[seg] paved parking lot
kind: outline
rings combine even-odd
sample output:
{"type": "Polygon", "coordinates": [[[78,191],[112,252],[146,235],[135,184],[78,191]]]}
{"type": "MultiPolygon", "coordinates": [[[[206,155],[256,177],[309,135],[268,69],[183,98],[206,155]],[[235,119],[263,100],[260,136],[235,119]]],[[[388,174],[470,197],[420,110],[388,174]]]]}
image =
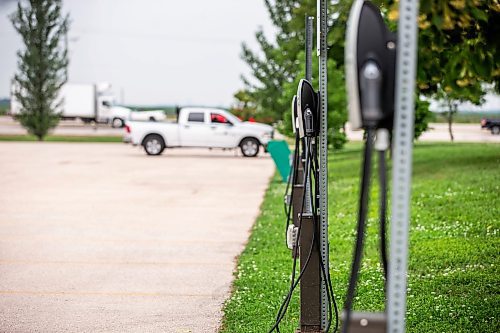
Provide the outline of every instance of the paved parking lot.
{"type": "Polygon", "coordinates": [[[222,305],[229,293],[236,256],[242,251],[269,180],[274,171],[272,160],[267,156],[251,159],[234,156],[234,152],[199,150],[168,150],[160,157],[146,157],[142,150],[121,144],[45,143],[0,143],[0,332],[216,332],[221,316],[222,305]]]}

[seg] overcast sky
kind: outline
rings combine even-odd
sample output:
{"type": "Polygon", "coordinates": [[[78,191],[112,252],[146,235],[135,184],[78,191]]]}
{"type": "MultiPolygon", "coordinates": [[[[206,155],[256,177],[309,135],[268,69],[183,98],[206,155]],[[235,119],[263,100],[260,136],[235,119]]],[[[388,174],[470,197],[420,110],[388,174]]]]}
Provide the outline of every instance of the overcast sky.
{"type": "MultiPolygon", "coordinates": [[[[69,82],[81,83],[110,82],[119,100],[123,91],[124,103],[148,105],[163,104],[228,106],[232,104],[234,92],[243,86],[239,76],[249,72],[248,67],[240,58],[242,41],[246,42],[254,49],[258,49],[254,35],[260,25],[269,37],[274,32],[268,17],[263,0],[103,0],[64,0],[64,10],[70,13],[72,23],[69,35],[70,62],[69,71],[69,82]]],[[[16,69],[16,51],[23,46],[8,17],[15,9],[16,0],[0,0],[0,97],[8,97],[10,81],[16,69]]]]}

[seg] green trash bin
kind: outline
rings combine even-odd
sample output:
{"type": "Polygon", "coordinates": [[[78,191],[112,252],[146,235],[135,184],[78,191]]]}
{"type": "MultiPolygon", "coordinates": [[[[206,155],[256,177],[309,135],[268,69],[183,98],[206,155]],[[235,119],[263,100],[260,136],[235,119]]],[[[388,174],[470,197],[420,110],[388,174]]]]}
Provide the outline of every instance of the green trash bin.
{"type": "Polygon", "coordinates": [[[287,182],[290,174],[291,168],[291,152],[286,141],[282,140],[273,140],[268,143],[267,150],[271,155],[282,178],[283,182],[287,182]]]}

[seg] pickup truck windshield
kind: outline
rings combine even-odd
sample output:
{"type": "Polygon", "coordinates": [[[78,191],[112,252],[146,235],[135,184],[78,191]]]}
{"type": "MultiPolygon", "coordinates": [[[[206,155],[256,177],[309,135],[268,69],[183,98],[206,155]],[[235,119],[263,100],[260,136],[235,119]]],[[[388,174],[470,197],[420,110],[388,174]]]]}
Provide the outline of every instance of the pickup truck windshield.
{"type": "Polygon", "coordinates": [[[228,112],[224,112],[222,115],[230,122],[234,124],[236,123],[240,123],[241,121],[240,119],[228,112]]]}

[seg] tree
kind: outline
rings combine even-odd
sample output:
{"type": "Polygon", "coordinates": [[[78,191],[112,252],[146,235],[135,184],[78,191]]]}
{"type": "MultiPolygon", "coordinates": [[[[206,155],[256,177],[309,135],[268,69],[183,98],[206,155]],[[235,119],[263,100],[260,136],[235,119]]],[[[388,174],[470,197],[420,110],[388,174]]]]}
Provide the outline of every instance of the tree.
{"type": "Polygon", "coordinates": [[[58,99],[59,90],[67,80],[67,68],[68,64],[67,45],[61,45],[62,38],[67,36],[69,25],[69,16],[61,13],[62,0],[30,0],[26,6],[21,5],[21,0],[18,4],[17,11],[11,15],[11,20],[17,32],[21,35],[25,48],[17,53],[18,57],[18,71],[15,75],[14,80],[15,89],[14,93],[16,98],[21,103],[21,112],[19,116],[20,123],[27,129],[29,133],[34,135],[42,141],[50,129],[56,126],[59,120],[59,111],[62,106],[63,101],[58,99]]]}
{"type": "MultiPolygon", "coordinates": [[[[492,83],[500,93],[500,37],[500,4],[498,0],[421,0],[420,4],[417,82],[415,110],[415,139],[426,129],[429,116],[428,103],[419,96],[438,97],[439,88],[452,95],[454,100],[478,102],[484,94],[485,83],[492,83]]],[[[253,79],[243,78],[246,85],[246,92],[255,105],[257,114],[268,115],[275,120],[284,120],[284,131],[288,128],[286,124],[290,105],[292,87],[303,74],[304,60],[300,53],[304,47],[305,14],[314,16],[316,12],[316,1],[312,0],[301,1],[295,0],[264,0],[271,19],[277,30],[276,40],[272,42],[268,41],[260,29],[256,35],[261,48],[260,52],[253,52],[244,43],[242,57],[251,66],[253,79]]],[[[335,80],[339,84],[329,89],[329,99],[336,101],[328,110],[337,115],[336,121],[345,121],[345,97],[338,94],[341,84],[343,87],[345,29],[352,0],[337,0],[331,2],[328,9],[331,19],[327,38],[329,46],[328,56],[333,62],[329,62],[329,80],[335,80]]],[[[392,30],[396,30],[399,0],[374,0],[380,7],[384,18],[392,30]]],[[[333,126],[328,140],[333,140],[341,134],[343,125],[329,120],[329,127],[333,126]]]]}
{"type": "MultiPolygon", "coordinates": [[[[487,89],[492,85],[496,91],[500,92],[500,39],[500,2],[496,0],[422,0],[420,4],[419,27],[417,83],[419,94],[443,100],[448,107],[448,118],[450,137],[453,142],[452,123],[458,102],[468,101],[479,105],[487,89]]],[[[392,0],[379,1],[386,6],[389,20],[395,22],[398,17],[398,1],[392,0]]]]}
{"type": "Polygon", "coordinates": [[[238,92],[234,94],[234,97],[237,101],[236,105],[232,108],[231,112],[243,120],[248,120],[252,118],[258,121],[264,121],[265,119],[256,118],[256,107],[251,96],[249,95],[247,91],[243,90],[239,90],[238,92]]]}
{"type": "Polygon", "coordinates": [[[453,131],[452,132],[453,115],[456,114],[458,106],[458,103],[455,101],[451,99],[447,98],[446,100],[448,108],[448,127],[450,138],[450,139],[453,143],[454,140],[453,131]]]}
{"type": "Polygon", "coordinates": [[[457,113],[458,105],[463,102],[468,101],[478,105],[483,101],[482,96],[484,95],[483,86],[479,85],[469,85],[471,86],[464,87],[458,90],[454,90],[448,86],[448,87],[443,88],[439,85],[437,91],[433,96],[439,100],[446,110],[448,125],[448,129],[451,141],[454,142],[453,128],[452,130],[453,118],[456,113],[457,113]]]}
{"type": "MultiPolygon", "coordinates": [[[[315,16],[316,10],[316,1],[312,0],[301,1],[295,0],[286,0],[276,1],[264,0],[273,23],[277,29],[277,34],[275,42],[268,41],[261,30],[255,34],[260,45],[260,52],[251,51],[244,43],[242,56],[252,69],[252,80],[243,76],[243,80],[246,85],[246,92],[256,106],[256,114],[271,115],[274,120],[283,120],[280,130],[286,134],[290,134],[291,128],[289,123],[290,103],[298,82],[304,75],[304,68],[305,64],[303,55],[304,45],[305,15],[315,16]]],[[[342,146],[345,141],[344,129],[347,118],[347,109],[344,74],[344,53],[345,31],[350,9],[353,0],[336,0],[329,3],[329,28],[327,37],[328,47],[328,94],[329,125],[328,139],[332,146],[337,148],[342,146]]],[[[429,116],[429,103],[418,98],[416,102],[415,117],[415,139],[426,129],[429,116]]],[[[390,0],[381,0],[382,13],[387,17],[390,0]]],[[[317,71],[316,57],[313,57],[315,69],[313,71],[313,85],[317,87],[316,77],[317,71]]],[[[391,28],[395,29],[397,24],[389,21],[391,28]]]]}
{"type": "Polygon", "coordinates": [[[419,66],[417,80],[422,93],[435,95],[441,86],[446,92],[454,91],[455,97],[461,90],[466,100],[472,98],[471,102],[476,102],[480,97],[473,94],[467,97],[470,92],[482,92],[481,83],[493,83],[498,91],[500,87],[500,41],[498,37],[500,33],[500,4],[498,0],[481,1],[477,0],[445,0],[433,1],[427,0],[422,2],[419,20],[419,66]]]}
{"type": "Polygon", "coordinates": [[[256,38],[260,46],[259,52],[253,52],[244,42],[242,46],[242,58],[247,62],[251,69],[253,78],[242,77],[249,95],[254,99],[257,105],[257,113],[271,116],[276,120],[280,119],[286,107],[277,100],[282,94],[283,84],[294,80],[300,68],[300,63],[296,63],[297,54],[304,49],[304,31],[305,27],[304,20],[306,13],[314,15],[314,7],[311,0],[303,4],[296,0],[286,0],[278,1],[264,0],[272,22],[278,28],[275,43],[268,41],[262,30],[257,31],[256,38]]]}
{"type": "MultiPolygon", "coordinates": [[[[271,43],[266,37],[261,29],[255,34],[260,47],[258,52],[249,49],[247,45],[243,44],[242,58],[247,62],[252,71],[252,78],[242,77],[246,87],[246,92],[251,98],[256,107],[256,115],[260,118],[266,117],[271,120],[276,121],[282,120],[284,125],[280,129],[290,135],[291,129],[289,122],[292,96],[296,93],[298,81],[304,77],[305,17],[316,15],[316,0],[310,0],[302,1],[298,0],[265,0],[265,4],[269,13],[271,20],[277,29],[276,39],[271,43]]],[[[328,140],[335,147],[341,147],[345,140],[345,136],[341,130],[346,120],[346,94],[336,94],[333,98],[331,93],[344,90],[343,70],[335,61],[329,61],[329,73],[333,71],[340,73],[339,77],[333,79],[329,75],[329,80],[336,83],[335,87],[329,82],[329,125],[328,140]]],[[[313,79],[313,85],[318,88],[317,75],[317,57],[313,57],[314,62],[313,79]]],[[[352,0],[341,0],[342,4],[352,0]]],[[[329,53],[329,58],[333,60],[332,53],[329,53]]],[[[329,30],[329,36],[335,31],[329,30]]],[[[333,8],[330,4],[330,14],[333,8]]]]}
{"type": "Polygon", "coordinates": [[[423,100],[417,91],[415,94],[415,102],[414,125],[414,139],[418,139],[422,133],[424,133],[428,128],[428,122],[431,115],[429,110],[430,102],[423,100]]]}

